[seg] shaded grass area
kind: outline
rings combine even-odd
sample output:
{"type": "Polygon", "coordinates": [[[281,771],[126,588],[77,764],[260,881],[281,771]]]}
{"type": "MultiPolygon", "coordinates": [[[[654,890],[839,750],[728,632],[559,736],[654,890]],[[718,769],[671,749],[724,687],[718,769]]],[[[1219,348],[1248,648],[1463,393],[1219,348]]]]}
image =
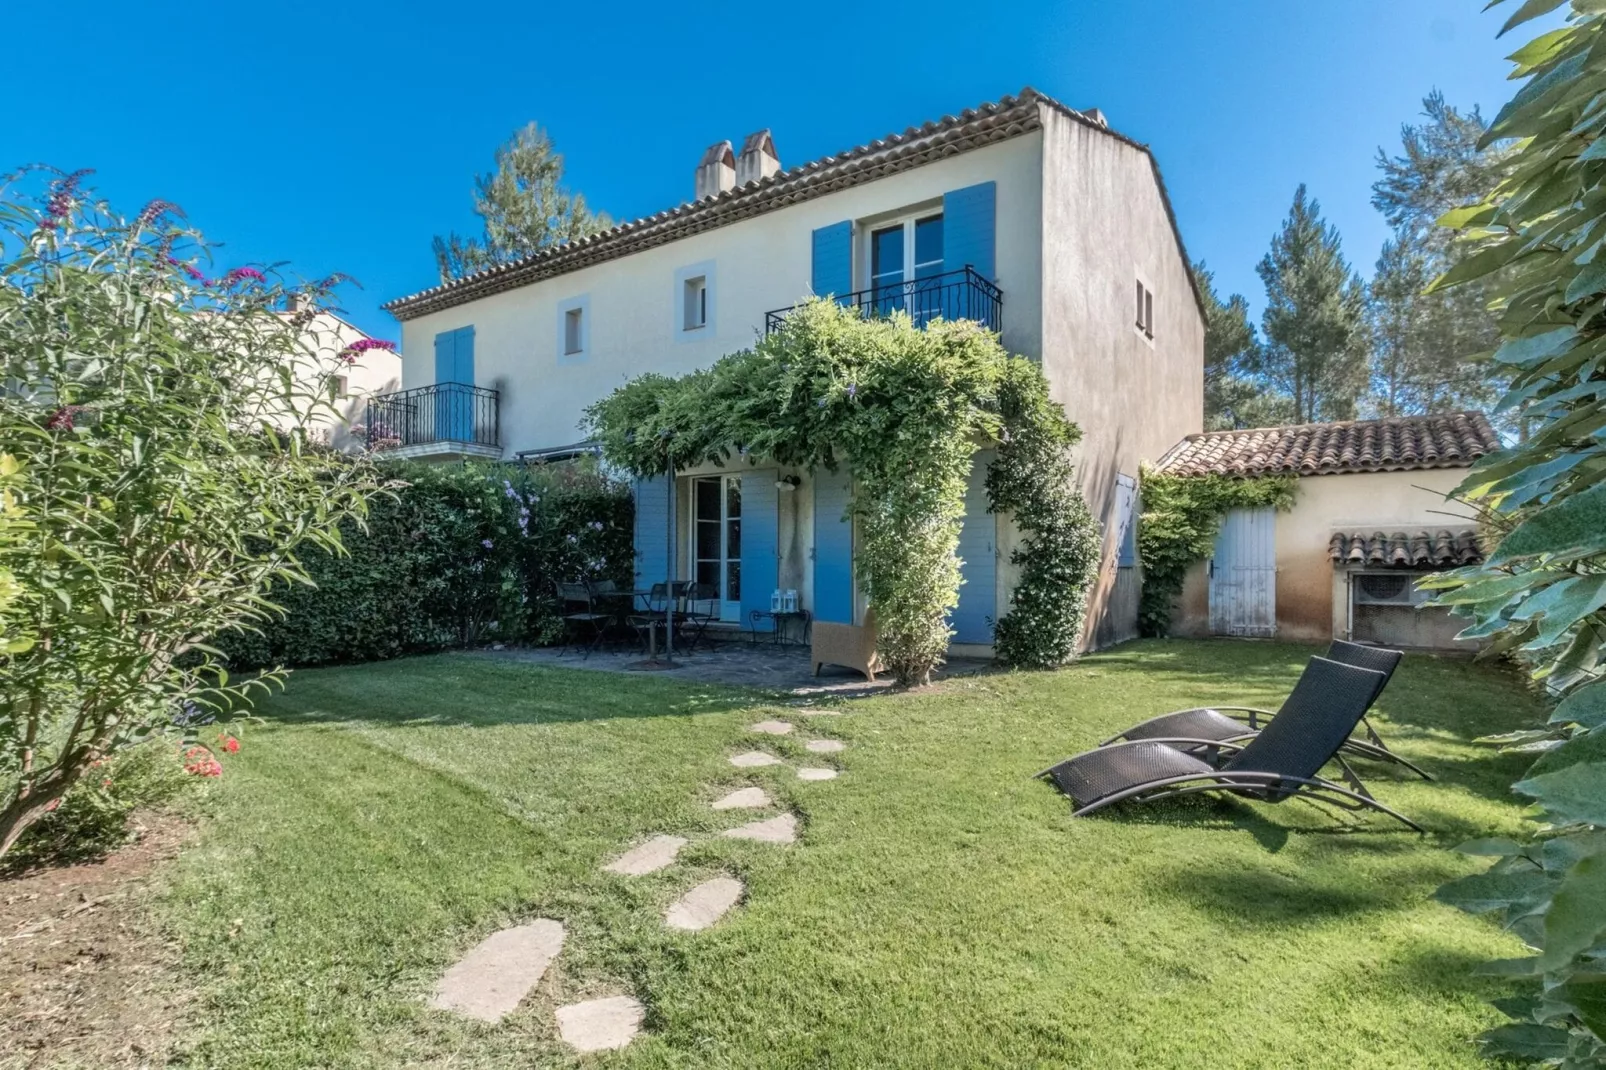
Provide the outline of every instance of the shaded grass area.
{"type": "Polygon", "coordinates": [[[1130,644],[1057,673],[985,675],[847,705],[845,717],[801,719],[797,738],[751,737],[745,725],[784,711],[758,696],[668,679],[555,670],[458,655],[298,673],[231,764],[196,847],[181,860],[166,906],[206,997],[186,1058],[194,1066],[582,1066],[556,1039],[551,1009],[576,997],[630,992],[648,1004],[647,1033],[627,1050],[583,1062],[616,1067],[1146,1066],[1478,1067],[1469,1037],[1496,1019],[1472,964],[1517,952],[1493,927],[1428,900],[1435,886],[1478,865],[1444,849],[1469,836],[1519,832],[1521,810],[1506,789],[1523,763],[1468,742],[1537,714],[1516,678],[1461,661],[1408,657],[1379,706],[1379,731],[1442,779],[1430,785],[1371,764],[1362,768],[1377,795],[1434,830],[1421,838],[1377,817],[1340,819],[1304,803],[1193,802],[1072,821],[1066,800],[1029,774],[1157,711],[1212,701],[1275,706],[1312,650],[1262,643],[1158,641],[1130,644]],[[496,1028],[425,1010],[422,1000],[443,968],[488,932],[533,915],[564,919],[569,943],[537,991],[496,1028]],[[708,801],[744,784],[759,784],[805,819],[801,843],[783,849],[713,836],[753,814],[709,811],[708,801]],[[747,882],[746,903],[714,930],[672,935],[658,920],[668,902],[717,871],[747,882]],[[787,769],[735,770],[725,757],[755,745],[801,760],[801,739],[823,734],[847,741],[839,780],[800,784],[787,769]],[[633,880],[598,873],[600,863],[660,831],[693,838],[674,868],[633,880]]]}

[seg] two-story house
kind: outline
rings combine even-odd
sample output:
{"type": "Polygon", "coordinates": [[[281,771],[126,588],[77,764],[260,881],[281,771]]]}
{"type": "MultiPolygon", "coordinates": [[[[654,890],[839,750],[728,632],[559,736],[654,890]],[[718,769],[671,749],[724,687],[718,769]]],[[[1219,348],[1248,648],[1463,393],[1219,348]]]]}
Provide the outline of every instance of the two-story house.
{"type": "MultiPolygon", "coordinates": [[[[1079,112],[1030,90],[787,170],[783,169],[769,131],[710,147],[696,168],[693,200],[666,211],[387,304],[403,323],[404,389],[372,409],[408,455],[426,457],[552,458],[584,450],[578,429],[585,407],[642,372],[683,375],[751,344],[806,294],[835,295],[872,315],[902,307],[919,322],[937,315],[971,317],[998,331],[1007,349],[1040,361],[1054,396],[1085,432],[1077,457],[1082,490],[1106,531],[1105,559],[1087,637],[1090,646],[1125,638],[1135,630],[1136,582],[1131,541],[1137,467],[1201,428],[1204,321],[1183,244],[1154,159],[1146,147],[1112,130],[1098,111],[1079,112]]],[[[726,619],[744,623],[779,590],[793,590],[817,619],[857,623],[865,609],[853,575],[853,525],[844,518],[852,472],[795,472],[741,464],[695,469],[637,486],[638,582],[689,578],[719,587],[726,619]]],[[[984,451],[977,459],[961,541],[965,583],[953,622],[957,651],[991,646],[992,622],[1009,609],[1015,527],[986,510],[984,451]]]]}

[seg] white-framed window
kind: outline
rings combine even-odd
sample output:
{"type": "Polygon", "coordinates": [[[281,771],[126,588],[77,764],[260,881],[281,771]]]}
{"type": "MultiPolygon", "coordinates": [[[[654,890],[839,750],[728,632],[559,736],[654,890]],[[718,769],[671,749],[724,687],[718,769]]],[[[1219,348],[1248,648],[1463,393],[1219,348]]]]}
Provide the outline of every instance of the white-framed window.
{"type": "Polygon", "coordinates": [[[334,395],[336,399],[345,399],[350,397],[349,382],[348,376],[344,375],[333,375],[334,395]]]}
{"type": "Polygon", "coordinates": [[[895,217],[863,226],[862,276],[871,290],[870,301],[879,312],[886,313],[900,309],[907,311],[919,324],[942,313],[941,276],[944,271],[943,248],[943,214],[939,203],[895,217]]]}
{"type": "Polygon", "coordinates": [[[720,600],[722,621],[739,621],[741,600],[741,518],[742,514],[741,479],[739,475],[693,477],[693,537],[691,547],[695,580],[720,600]]]}
{"type": "Polygon", "coordinates": [[[710,337],[715,333],[717,293],[715,266],[714,261],[706,261],[677,268],[674,278],[674,332],[677,341],[694,341],[710,337]]]}
{"type": "Polygon", "coordinates": [[[707,322],[707,290],[706,279],[703,275],[685,280],[682,286],[682,308],[683,330],[695,330],[703,328],[707,322]]]}
{"type": "Polygon", "coordinates": [[[557,333],[556,346],[559,364],[581,363],[588,359],[591,346],[591,313],[589,295],[580,295],[559,302],[557,309],[557,333]]]}
{"type": "Polygon", "coordinates": [[[1135,301],[1135,311],[1134,326],[1136,331],[1151,342],[1154,338],[1154,297],[1152,289],[1141,275],[1136,278],[1134,291],[1135,301]]]}

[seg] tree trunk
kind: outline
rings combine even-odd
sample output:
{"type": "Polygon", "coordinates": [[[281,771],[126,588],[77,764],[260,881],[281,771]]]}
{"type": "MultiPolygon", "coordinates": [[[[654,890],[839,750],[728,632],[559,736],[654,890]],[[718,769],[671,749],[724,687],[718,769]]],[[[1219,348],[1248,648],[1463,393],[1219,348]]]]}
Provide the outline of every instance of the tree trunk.
{"type": "Polygon", "coordinates": [[[64,774],[57,771],[36,782],[27,796],[15,799],[0,812],[0,859],[4,858],[26,829],[43,817],[69,790],[77,776],[64,774]]]}

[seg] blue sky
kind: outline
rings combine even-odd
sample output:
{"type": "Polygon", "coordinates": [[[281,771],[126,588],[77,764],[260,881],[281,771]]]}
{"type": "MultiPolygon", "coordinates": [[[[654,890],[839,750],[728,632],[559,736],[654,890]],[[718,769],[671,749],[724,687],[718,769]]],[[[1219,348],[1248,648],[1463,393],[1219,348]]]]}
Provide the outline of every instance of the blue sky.
{"type": "Polygon", "coordinates": [[[1499,43],[1493,37],[1511,4],[1481,15],[1479,0],[1049,0],[790,6],[745,3],[572,5],[351,0],[266,5],[82,0],[73,6],[70,43],[50,5],[29,4],[6,13],[7,37],[37,44],[10,56],[14,103],[0,124],[0,169],[31,161],[97,169],[98,188],[131,213],[153,196],[179,203],[211,239],[225,243],[221,264],[285,261],[308,277],[340,269],[363,282],[343,298],[353,320],[381,338],[400,334],[379,303],[435,282],[429,239],[438,231],[476,231],[470,196],[473,173],[488,168],[495,147],[528,119],[544,124],[567,159],[570,184],[619,220],[652,213],[689,198],[694,164],[707,144],[770,126],[784,165],[795,165],[1032,85],[1075,107],[1102,107],[1116,128],[1155,147],[1191,253],[1215,268],[1222,291],[1242,291],[1258,309],[1262,290],[1253,270],[1303,180],[1341,231],[1350,260],[1369,274],[1386,229],[1368,201],[1377,147],[1393,147],[1431,88],[1491,116],[1511,93],[1502,57],[1527,38],[1524,30],[1499,43]]]}

